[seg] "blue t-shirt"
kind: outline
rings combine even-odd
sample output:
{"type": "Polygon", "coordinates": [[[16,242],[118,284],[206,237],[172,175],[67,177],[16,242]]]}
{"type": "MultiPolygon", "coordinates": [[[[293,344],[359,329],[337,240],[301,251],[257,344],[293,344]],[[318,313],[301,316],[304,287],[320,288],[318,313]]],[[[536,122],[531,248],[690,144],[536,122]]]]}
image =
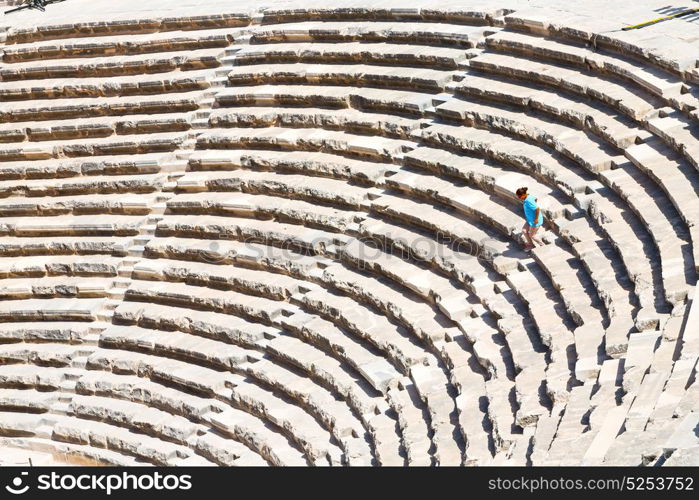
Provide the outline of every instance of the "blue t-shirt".
{"type": "Polygon", "coordinates": [[[525,217],[527,222],[530,226],[539,226],[543,224],[543,215],[541,211],[540,211],[538,220],[534,224],[534,220],[536,213],[537,206],[536,199],[532,195],[528,195],[528,197],[524,200],[523,204],[525,217]]]}

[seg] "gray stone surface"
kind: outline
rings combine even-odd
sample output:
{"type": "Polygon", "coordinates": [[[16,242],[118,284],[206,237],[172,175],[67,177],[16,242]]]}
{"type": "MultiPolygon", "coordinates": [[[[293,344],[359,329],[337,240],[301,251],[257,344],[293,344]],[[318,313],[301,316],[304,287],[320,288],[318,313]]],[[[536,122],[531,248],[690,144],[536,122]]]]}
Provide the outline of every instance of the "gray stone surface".
{"type": "MultiPolygon", "coordinates": [[[[36,11],[21,11],[0,18],[0,367],[0,463],[34,454],[37,463],[151,465],[697,465],[697,376],[699,317],[695,287],[699,266],[698,19],[685,17],[626,32],[619,28],[657,17],[667,2],[516,0],[369,2],[360,0],[259,2],[200,1],[71,0],[36,11]],[[514,193],[526,185],[544,213],[543,246],[524,251],[522,208],[514,193]]],[[[672,7],[696,7],[686,0],[672,7]]]]}

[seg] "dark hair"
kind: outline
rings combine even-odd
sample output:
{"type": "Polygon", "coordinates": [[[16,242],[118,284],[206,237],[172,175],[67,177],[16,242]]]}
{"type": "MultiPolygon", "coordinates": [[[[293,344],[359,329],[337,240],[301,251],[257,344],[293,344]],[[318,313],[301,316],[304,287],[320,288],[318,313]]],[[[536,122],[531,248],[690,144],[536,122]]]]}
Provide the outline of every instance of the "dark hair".
{"type": "Polygon", "coordinates": [[[517,189],[516,194],[518,197],[524,195],[522,194],[527,194],[528,188],[526,187],[519,187],[521,188],[517,189]]]}

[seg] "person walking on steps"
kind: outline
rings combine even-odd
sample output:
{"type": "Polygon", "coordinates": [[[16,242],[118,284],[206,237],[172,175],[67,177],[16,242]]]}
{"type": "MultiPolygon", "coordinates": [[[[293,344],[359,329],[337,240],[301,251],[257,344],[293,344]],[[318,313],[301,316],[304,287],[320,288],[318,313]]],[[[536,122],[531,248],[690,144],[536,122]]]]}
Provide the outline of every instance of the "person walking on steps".
{"type": "Polygon", "coordinates": [[[517,197],[523,202],[523,206],[525,218],[525,222],[522,229],[526,241],[525,250],[529,251],[534,248],[537,244],[544,245],[543,241],[536,236],[543,223],[544,218],[536,199],[534,196],[527,193],[528,187],[522,187],[516,190],[517,197]]]}

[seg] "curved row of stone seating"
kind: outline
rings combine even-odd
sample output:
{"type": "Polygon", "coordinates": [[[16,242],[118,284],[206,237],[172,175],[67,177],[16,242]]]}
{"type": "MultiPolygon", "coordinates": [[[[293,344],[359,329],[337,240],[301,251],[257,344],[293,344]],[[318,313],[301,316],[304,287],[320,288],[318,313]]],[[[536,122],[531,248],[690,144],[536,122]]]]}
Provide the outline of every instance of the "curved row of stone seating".
{"type": "Polygon", "coordinates": [[[424,110],[432,105],[437,96],[401,89],[380,89],[368,87],[297,85],[253,85],[244,87],[227,87],[217,92],[214,97],[216,103],[222,107],[235,105],[244,106],[254,106],[258,105],[273,106],[290,106],[303,107],[310,106],[326,108],[354,108],[411,115],[421,115],[424,110]]]}
{"type": "MultiPolygon", "coordinates": [[[[272,18],[268,17],[269,23],[242,29],[241,38],[246,37],[250,44],[294,42],[382,42],[434,46],[461,47],[465,49],[475,47],[486,30],[497,29],[483,26],[480,22],[470,23],[460,19],[454,23],[444,22],[443,18],[436,22],[412,22],[401,19],[396,22],[387,22],[373,16],[364,22],[361,17],[345,19],[341,21],[327,19],[319,20],[309,20],[300,15],[301,22],[286,20],[281,24],[272,23],[272,18]]],[[[270,16],[267,11],[264,16],[270,16]]]]}
{"type": "Polygon", "coordinates": [[[75,23],[10,27],[7,32],[5,44],[17,44],[77,37],[112,36],[123,34],[127,35],[166,32],[172,32],[231,28],[246,26],[250,24],[252,20],[251,15],[241,14],[217,13],[219,14],[164,17],[127,19],[94,21],[75,23]]]}
{"type": "Polygon", "coordinates": [[[426,66],[431,68],[448,69],[457,68],[462,61],[466,60],[466,52],[461,49],[426,46],[418,49],[416,45],[381,43],[336,42],[332,43],[296,43],[259,44],[244,46],[234,54],[235,64],[240,65],[264,63],[321,63],[325,64],[350,63],[360,63],[395,65],[426,66]]]}
{"type": "Polygon", "coordinates": [[[55,158],[137,154],[173,151],[187,139],[187,133],[162,133],[118,136],[111,138],[97,138],[77,139],[61,141],[53,140],[34,143],[20,143],[8,145],[0,148],[0,159],[4,161],[41,160],[55,158]]]}
{"type": "Polygon", "coordinates": [[[139,155],[135,158],[130,156],[96,156],[68,159],[34,160],[28,163],[27,161],[5,162],[0,163],[0,179],[7,180],[52,178],[67,178],[80,176],[130,174],[152,174],[176,168],[177,160],[169,153],[150,153],[139,155]]]}
{"type": "MultiPolygon", "coordinates": [[[[35,436],[41,438],[49,437],[55,441],[87,445],[96,448],[106,448],[117,451],[126,455],[132,455],[154,465],[176,465],[189,456],[186,448],[164,440],[133,432],[125,428],[108,423],[70,416],[64,416],[51,414],[47,416],[13,412],[9,414],[5,413],[2,420],[4,434],[12,436],[35,436]]],[[[198,465],[212,465],[208,460],[201,458],[198,465]]]]}
{"type": "Polygon", "coordinates": [[[376,66],[365,64],[341,65],[316,65],[300,63],[291,63],[287,64],[265,64],[263,68],[246,66],[235,67],[228,73],[228,79],[232,85],[250,85],[295,83],[297,84],[314,83],[322,85],[365,86],[395,88],[410,88],[435,93],[442,91],[454,78],[455,72],[426,69],[414,69],[407,74],[403,69],[390,66],[376,66]]]}
{"type": "Polygon", "coordinates": [[[62,255],[102,255],[125,256],[132,245],[134,239],[130,237],[100,236],[64,236],[40,237],[5,236],[0,239],[0,254],[4,257],[33,256],[45,255],[49,256],[62,255]]]}
{"type": "Polygon", "coordinates": [[[352,109],[341,109],[333,110],[314,108],[280,108],[262,109],[258,107],[244,107],[232,109],[214,109],[210,115],[209,120],[210,126],[214,128],[225,127],[267,127],[271,126],[282,127],[316,128],[321,129],[374,134],[399,139],[409,139],[412,132],[419,128],[420,124],[414,120],[398,116],[373,113],[369,115],[352,109]]]}
{"type": "MultiPolygon", "coordinates": [[[[194,111],[198,109],[200,105],[198,99],[206,96],[206,92],[194,91],[194,92],[133,96],[102,97],[98,99],[84,98],[59,98],[25,101],[11,101],[4,103],[3,109],[0,113],[0,121],[4,123],[3,128],[12,129],[10,123],[23,122],[36,122],[36,126],[41,127],[40,122],[44,120],[56,120],[55,124],[60,124],[62,120],[81,118],[159,114],[194,111]]],[[[14,125],[17,129],[20,125],[14,125]]]]}
{"type": "Polygon", "coordinates": [[[101,278],[68,277],[60,276],[32,278],[18,278],[4,281],[0,286],[0,298],[5,299],[36,298],[69,297],[108,297],[112,285],[109,281],[101,278]]]}
{"type": "MultiPolygon", "coordinates": [[[[139,466],[144,464],[135,458],[111,450],[83,445],[59,442],[53,441],[49,439],[29,437],[1,437],[0,441],[6,451],[24,451],[32,456],[34,465],[37,465],[43,461],[37,459],[37,452],[51,458],[46,463],[53,465],[57,463],[78,466],[139,466]]],[[[22,459],[21,464],[26,465],[27,461],[22,459]]],[[[6,462],[8,465],[13,462],[6,462]]]]}
{"type": "Polygon", "coordinates": [[[194,70],[185,72],[175,71],[150,75],[137,75],[118,77],[112,79],[100,78],[93,82],[82,78],[64,79],[43,79],[29,87],[24,80],[4,83],[0,88],[0,95],[4,100],[15,101],[35,99],[74,98],[128,96],[138,96],[165,93],[178,93],[208,89],[211,85],[212,70],[194,70]]]}
{"type": "Polygon", "coordinates": [[[107,137],[114,135],[122,135],[143,134],[163,132],[176,132],[189,130],[191,126],[191,116],[179,114],[164,114],[162,115],[129,115],[123,118],[112,118],[106,117],[86,118],[76,122],[68,123],[64,120],[35,122],[27,122],[7,124],[0,127],[0,141],[6,143],[44,141],[54,141],[60,139],[73,139],[107,137]]]}
{"type": "MultiPolygon", "coordinates": [[[[503,36],[506,40],[508,36],[515,37],[515,38],[519,35],[503,32],[503,36]]],[[[498,40],[499,35],[496,34],[485,40],[491,40],[489,39],[498,40]]],[[[487,43],[492,43],[493,45],[497,45],[497,43],[495,42],[489,42],[487,43]]],[[[677,86],[675,83],[673,88],[677,86]]],[[[555,42],[551,42],[554,43],[555,45],[555,42]]]]}
{"type": "Polygon", "coordinates": [[[90,50],[110,54],[114,51],[124,53],[175,50],[179,48],[201,48],[203,43],[221,46],[232,37],[247,36],[252,43],[302,39],[324,41],[371,41],[384,40],[422,45],[452,45],[466,48],[475,46],[484,31],[492,28],[485,27],[482,18],[474,17],[469,19],[455,14],[451,20],[449,14],[440,13],[432,18],[416,19],[408,23],[400,12],[378,16],[374,13],[364,16],[357,12],[357,18],[346,18],[341,21],[319,18],[310,20],[299,10],[299,23],[287,18],[280,24],[280,18],[267,9],[262,23],[250,26],[253,18],[242,16],[227,16],[218,20],[208,20],[204,23],[189,19],[148,20],[140,19],[130,21],[70,24],[24,28],[9,27],[5,42],[11,49],[6,61],[33,59],[37,50],[50,56],[73,57],[81,55],[90,50]],[[42,48],[38,49],[12,47],[30,43],[42,48]]]}
{"type": "MultiPolygon", "coordinates": [[[[157,32],[139,35],[122,35],[106,34],[102,36],[71,38],[66,37],[46,40],[30,44],[24,39],[22,43],[8,44],[3,51],[3,62],[8,63],[17,63],[38,60],[81,58],[88,58],[102,56],[120,56],[153,53],[175,52],[226,47],[231,43],[233,37],[239,30],[235,28],[222,28],[218,29],[203,29],[191,31],[177,31],[157,32]]],[[[8,42],[13,42],[11,35],[8,42]]]]}
{"type": "MultiPolygon", "coordinates": [[[[562,37],[557,34],[546,39],[526,33],[525,27],[524,32],[504,30],[489,38],[486,43],[489,48],[563,62],[568,64],[619,78],[629,84],[657,97],[670,106],[689,115],[696,108],[697,100],[689,91],[690,86],[686,83],[693,78],[672,65],[658,64],[645,54],[634,54],[632,49],[630,53],[620,53],[618,48],[603,42],[594,44],[594,51],[589,41],[571,40],[569,36],[562,37]],[[640,61],[634,57],[639,55],[647,60],[640,61]]],[[[510,25],[517,31],[524,27],[516,22],[510,25]]]]}
{"type": "MultiPolygon", "coordinates": [[[[36,322],[24,322],[20,324],[14,323],[5,323],[0,330],[0,343],[35,342],[63,342],[73,344],[86,343],[94,332],[94,327],[86,322],[50,321],[38,321],[36,322]]],[[[22,371],[16,367],[9,368],[13,373],[22,371]]]]}
{"type": "Polygon", "coordinates": [[[191,50],[180,52],[168,52],[158,57],[137,55],[84,58],[64,60],[56,64],[42,61],[19,62],[6,65],[0,72],[0,81],[4,82],[64,78],[86,78],[121,76],[148,73],[164,73],[176,71],[187,71],[218,67],[220,63],[220,56],[224,53],[222,48],[211,49],[191,50]]]}
{"type": "Polygon", "coordinates": [[[631,90],[610,78],[606,78],[577,71],[561,64],[522,58],[515,55],[487,52],[483,53],[469,60],[469,67],[474,69],[498,74],[564,89],[577,94],[591,97],[615,109],[621,113],[636,121],[641,121],[646,118],[651,117],[656,113],[655,109],[659,103],[649,96],[631,90]]]}

